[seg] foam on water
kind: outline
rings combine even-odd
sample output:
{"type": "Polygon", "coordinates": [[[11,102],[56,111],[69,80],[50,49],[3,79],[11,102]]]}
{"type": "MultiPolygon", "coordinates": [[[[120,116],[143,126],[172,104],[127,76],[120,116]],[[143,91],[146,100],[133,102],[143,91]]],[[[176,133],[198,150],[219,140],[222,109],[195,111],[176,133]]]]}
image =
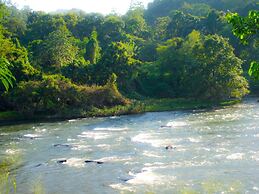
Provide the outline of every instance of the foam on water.
{"type": "Polygon", "coordinates": [[[65,164],[71,167],[81,168],[85,166],[84,160],[80,158],[70,158],[70,160],[69,158],[65,164]]]}
{"type": "Polygon", "coordinates": [[[199,143],[201,140],[197,138],[193,138],[192,137],[188,138],[189,141],[193,143],[199,143]]]}
{"type": "Polygon", "coordinates": [[[154,173],[151,171],[147,171],[143,172],[136,174],[134,178],[127,181],[127,183],[135,185],[149,184],[148,185],[160,184],[164,181],[161,180],[163,180],[163,176],[159,176],[159,175],[154,173]]]}
{"type": "Polygon", "coordinates": [[[244,115],[237,113],[231,113],[223,115],[222,114],[221,118],[226,121],[234,121],[239,119],[244,115]]]}
{"type": "Polygon", "coordinates": [[[77,136],[83,138],[88,138],[97,140],[106,139],[110,137],[111,135],[107,133],[101,132],[97,132],[87,131],[82,133],[80,133],[82,134],[77,136]]]}
{"type": "Polygon", "coordinates": [[[230,160],[242,160],[244,156],[244,153],[233,153],[235,154],[228,155],[226,158],[230,160]]]}
{"type": "Polygon", "coordinates": [[[107,128],[94,128],[94,131],[124,131],[129,129],[125,127],[126,128],[115,128],[109,127],[107,128]]]}
{"type": "Polygon", "coordinates": [[[58,161],[67,160],[61,164],[63,164],[66,165],[70,167],[81,168],[85,166],[85,162],[84,162],[85,160],[81,158],[70,158],[68,159],[61,158],[57,159],[53,159],[52,161],[56,162],[58,161]]]}
{"type": "Polygon", "coordinates": [[[99,144],[95,146],[104,150],[110,150],[112,146],[113,145],[107,144],[99,144]]]}
{"type": "Polygon", "coordinates": [[[1,136],[5,136],[9,135],[9,133],[0,133],[1,136]]]}
{"type": "Polygon", "coordinates": [[[72,119],[68,120],[68,122],[76,122],[78,120],[76,119],[72,119]]]}
{"type": "Polygon", "coordinates": [[[70,142],[77,141],[77,139],[68,138],[67,141],[70,142]]]}
{"type": "Polygon", "coordinates": [[[135,189],[129,186],[127,186],[124,184],[119,183],[117,184],[113,184],[109,185],[110,187],[117,190],[131,192],[135,193],[137,191],[135,189]]]}
{"type": "Polygon", "coordinates": [[[73,147],[71,148],[72,150],[83,151],[92,151],[91,146],[87,145],[77,144],[73,144],[73,147]]]}
{"type": "Polygon", "coordinates": [[[164,158],[165,156],[158,155],[157,152],[148,151],[144,151],[143,154],[145,156],[155,158],[164,158]]]}
{"type": "Polygon", "coordinates": [[[162,166],[165,166],[165,163],[159,162],[156,162],[152,163],[146,163],[143,165],[149,167],[162,168],[162,166]]]}
{"type": "Polygon", "coordinates": [[[127,183],[134,185],[150,185],[148,186],[155,185],[163,185],[168,183],[172,183],[175,179],[176,181],[176,177],[172,176],[168,176],[157,173],[154,172],[155,169],[160,169],[164,167],[159,166],[155,166],[153,167],[146,167],[142,169],[140,173],[139,173],[134,174],[134,172],[129,172],[129,175],[133,176],[134,178],[127,181],[127,183]]]}
{"type": "Polygon", "coordinates": [[[108,118],[112,119],[116,119],[121,117],[118,116],[112,116],[108,118]]]}
{"type": "Polygon", "coordinates": [[[254,161],[259,161],[259,150],[258,152],[254,152],[252,156],[251,155],[251,159],[256,160],[254,161]]]}
{"type": "Polygon", "coordinates": [[[153,135],[152,135],[148,133],[143,133],[139,134],[135,136],[131,139],[134,142],[145,143],[150,144],[154,147],[164,147],[164,146],[172,144],[173,140],[171,139],[164,139],[154,138],[153,135]]]}
{"type": "Polygon", "coordinates": [[[168,127],[173,127],[171,128],[177,127],[181,127],[188,126],[188,124],[186,122],[182,121],[173,121],[169,122],[165,125],[168,127]]]}
{"type": "Polygon", "coordinates": [[[22,151],[18,149],[8,149],[4,152],[11,155],[14,155],[22,151]]]}
{"type": "Polygon", "coordinates": [[[47,131],[47,129],[45,128],[36,128],[35,131],[39,133],[43,133],[47,131]]]}
{"type": "Polygon", "coordinates": [[[38,134],[37,134],[25,134],[24,137],[31,138],[38,138],[42,136],[38,134]]]}
{"type": "Polygon", "coordinates": [[[224,153],[228,151],[226,148],[220,147],[222,148],[217,148],[215,151],[218,153],[222,153],[223,152],[224,153]]]}
{"type": "Polygon", "coordinates": [[[109,156],[111,157],[106,157],[98,159],[98,161],[107,162],[125,162],[130,161],[133,159],[130,157],[125,157],[113,156],[109,156]]]}

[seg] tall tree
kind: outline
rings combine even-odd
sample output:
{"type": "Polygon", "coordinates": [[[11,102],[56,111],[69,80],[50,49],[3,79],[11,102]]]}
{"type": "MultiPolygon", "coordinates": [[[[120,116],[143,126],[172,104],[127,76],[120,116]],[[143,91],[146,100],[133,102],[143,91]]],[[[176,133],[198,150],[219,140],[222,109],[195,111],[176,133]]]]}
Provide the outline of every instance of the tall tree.
{"type": "Polygon", "coordinates": [[[94,75],[97,80],[98,85],[99,84],[105,84],[107,79],[108,79],[111,74],[114,73],[118,76],[118,87],[126,89],[128,83],[130,79],[134,76],[136,64],[140,63],[135,58],[134,60],[135,55],[134,48],[135,45],[133,43],[117,42],[113,42],[104,50],[103,55],[101,59],[97,65],[95,67],[94,75]]]}
{"type": "Polygon", "coordinates": [[[46,39],[44,43],[44,47],[45,51],[44,53],[48,56],[45,59],[47,63],[50,67],[55,67],[56,70],[60,70],[61,67],[67,65],[71,63],[75,60],[76,57],[78,52],[78,48],[74,45],[74,40],[69,31],[64,25],[57,30],[50,33],[46,39]]]}
{"type": "Polygon", "coordinates": [[[189,14],[186,14],[180,11],[175,11],[171,13],[171,21],[169,25],[168,26],[168,30],[167,30],[169,34],[168,36],[171,37],[184,37],[188,35],[188,34],[192,32],[192,30],[197,29],[198,31],[200,23],[200,18],[193,16],[189,14]]]}
{"type": "Polygon", "coordinates": [[[166,16],[168,17],[158,17],[155,22],[154,35],[156,40],[164,40],[169,37],[166,36],[168,35],[167,30],[168,30],[168,26],[171,22],[171,21],[170,17],[166,16]]]}
{"type": "Polygon", "coordinates": [[[131,7],[124,17],[125,23],[125,31],[130,34],[140,37],[147,38],[148,27],[144,18],[144,6],[140,5],[132,7],[131,7]]]}
{"type": "Polygon", "coordinates": [[[116,15],[109,15],[108,17],[107,15],[101,27],[100,33],[100,37],[103,43],[107,45],[108,45],[112,42],[117,42],[121,40],[123,36],[125,26],[125,22],[122,19],[122,18],[116,15]]]}
{"type": "Polygon", "coordinates": [[[101,49],[99,45],[98,39],[98,35],[96,30],[93,30],[91,34],[91,36],[88,43],[87,42],[86,48],[85,59],[90,61],[91,64],[96,64],[98,61],[100,57],[100,51],[101,49]]]}
{"type": "Polygon", "coordinates": [[[164,78],[168,80],[172,85],[175,90],[176,95],[179,97],[184,97],[188,96],[192,97],[219,100],[234,97],[239,98],[248,93],[248,85],[246,80],[242,75],[242,66],[241,68],[242,61],[234,55],[234,49],[223,37],[216,35],[203,36],[198,31],[194,31],[189,34],[185,40],[177,38],[168,41],[163,45],[158,48],[159,56],[159,62],[164,78]]]}

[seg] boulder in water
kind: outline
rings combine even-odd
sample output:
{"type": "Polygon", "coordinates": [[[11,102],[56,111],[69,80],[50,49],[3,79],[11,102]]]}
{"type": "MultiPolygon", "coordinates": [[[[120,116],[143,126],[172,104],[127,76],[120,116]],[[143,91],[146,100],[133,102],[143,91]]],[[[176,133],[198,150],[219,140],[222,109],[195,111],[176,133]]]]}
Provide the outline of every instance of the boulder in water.
{"type": "Polygon", "coordinates": [[[119,179],[123,182],[126,182],[132,179],[133,178],[121,178],[119,179]]]}
{"type": "Polygon", "coordinates": [[[177,148],[172,146],[173,145],[169,145],[165,147],[166,150],[170,150],[175,149],[177,148]]]}
{"type": "Polygon", "coordinates": [[[57,163],[62,164],[67,162],[67,160],[65,159],[63,160],[58,160],[57,163]]]}
{"type": "Polygon", "coordinates": [[[85,163],[90,163],[103,164],[104,162],[99,161],[87,160],[86,159],[85,163]]]}

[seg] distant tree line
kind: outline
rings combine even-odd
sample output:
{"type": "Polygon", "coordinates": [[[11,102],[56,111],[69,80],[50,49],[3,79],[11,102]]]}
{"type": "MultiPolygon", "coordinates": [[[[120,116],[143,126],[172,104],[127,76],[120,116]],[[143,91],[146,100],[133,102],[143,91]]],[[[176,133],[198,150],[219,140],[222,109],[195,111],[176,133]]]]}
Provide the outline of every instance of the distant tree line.
{"type": "Polygon", "coordinates": [[[251,38],[244,46],[232,33],[232,27],[228,22],[226,15],[228,11],[236,12],[245,17],[250,10],[258,10],[258,4],[252,0],[243,1],[221,0],[156,0],[145,9],[141,4],[133,5],[125,15],[110,14],[106,16],[94,13],[88,14],[78,10],[72,10],[62,13],[53,13],[35,12],[26,7],[21,10],[10,4],[0,1],[0,83],[0,110],[16,110],[32,114],[43,113],[47,112],[52,114],[73,108],[81,108],[85,110],[89,110],[94,107],[102,108],[103,107],[128,104],[130,98],[142,99],[147,97],[156,98],[189,98],[219,101],[234,98],[241,98],[248,93],[249,84],[253,92],[258,90],[258,82],[251,79],[247,74],[251,61],[258,61],[258,37],[251,38]]]}

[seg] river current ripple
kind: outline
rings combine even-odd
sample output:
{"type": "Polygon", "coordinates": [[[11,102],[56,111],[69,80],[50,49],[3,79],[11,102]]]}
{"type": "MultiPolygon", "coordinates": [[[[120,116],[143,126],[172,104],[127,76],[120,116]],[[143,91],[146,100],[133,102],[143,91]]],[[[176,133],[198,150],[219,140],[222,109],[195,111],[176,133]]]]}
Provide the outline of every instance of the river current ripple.
{"type": "Polygon", "coordinates": [[[16,166],[11,173],[16,177],[17,187],[17,193],[32,193],[35,186],[40,184],[46,193],[101,193],[183,193],[190,192],[205,193],[259,193],[259,103],[254,99],[247,99],[243,103],[229,107],[212,110],[179,111],[156,113],[148,113],[136,115],[104,118],[95,118],[72,120],[61,122],[17,125],[0,128],[0,160],[7,157],[14,157],[19,158],[16,166]]]}

